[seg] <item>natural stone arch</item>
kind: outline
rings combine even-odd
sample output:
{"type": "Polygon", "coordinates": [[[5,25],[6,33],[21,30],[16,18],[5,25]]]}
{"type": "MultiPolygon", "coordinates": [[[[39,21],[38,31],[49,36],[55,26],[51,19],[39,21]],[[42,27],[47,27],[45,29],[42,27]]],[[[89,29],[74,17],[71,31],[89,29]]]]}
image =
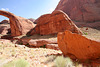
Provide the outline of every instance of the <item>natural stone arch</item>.
{"type": "Polygon", "coordinates": [[[29,20],[22,17],[17,16],[12,13],[11,13],[7,11],[0,10],[0,15],[4,16],[8,18],[9,18],[10,21],[11,33],[12,36],[17,36],[25,34],[30,31],[30,30],[34,28],[34,24],[29,20]]]}

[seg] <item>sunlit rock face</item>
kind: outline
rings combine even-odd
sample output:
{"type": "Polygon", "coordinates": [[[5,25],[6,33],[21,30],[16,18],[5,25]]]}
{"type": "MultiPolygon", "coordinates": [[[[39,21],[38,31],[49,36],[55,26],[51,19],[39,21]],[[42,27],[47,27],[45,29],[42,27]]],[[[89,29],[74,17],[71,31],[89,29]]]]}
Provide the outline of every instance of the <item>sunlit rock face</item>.
{"type": "Polygon", "coordinates": [[[54,12],[50,14],[46,14],[39,17],[36,22],[37,24],[35,28],[29,32],[29,35],[39,34],[42,35],[57,34],[59,32],[64,32],[62,31],[69,30],[73,32],[73,33],[82,34],[82,31],[80,30],[79,29],[71,20],[68,16],[67,14],[66,14],[62,11],[54,11],[54,12]]]}
{"type": "Polygon", "coordinates": [[[58,33],[57,38],[59,49],[63,52],[64,56],[68,56],[73,59],[85,60],[92,59],[96,59],[100,57],[100,42],[88,39],[86,37],[79,35],[75,33],[73,33],[67,30],[68,31],[58,33]]]}

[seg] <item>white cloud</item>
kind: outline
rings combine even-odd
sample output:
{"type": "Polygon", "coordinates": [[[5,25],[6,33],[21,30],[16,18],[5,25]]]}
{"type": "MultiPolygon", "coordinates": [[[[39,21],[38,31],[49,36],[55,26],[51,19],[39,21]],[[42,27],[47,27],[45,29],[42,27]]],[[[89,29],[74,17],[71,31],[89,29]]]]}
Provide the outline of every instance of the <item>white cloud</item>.
{"type": "Polygon", "coordinates": [[[8,11],[9,11],[9,8],[1,8],[1,10],[8,11]]]}
{"type": "Polygon", "coordinates": [[[0,9],[5,11],[5,9],[3,8],[0,9]]]}

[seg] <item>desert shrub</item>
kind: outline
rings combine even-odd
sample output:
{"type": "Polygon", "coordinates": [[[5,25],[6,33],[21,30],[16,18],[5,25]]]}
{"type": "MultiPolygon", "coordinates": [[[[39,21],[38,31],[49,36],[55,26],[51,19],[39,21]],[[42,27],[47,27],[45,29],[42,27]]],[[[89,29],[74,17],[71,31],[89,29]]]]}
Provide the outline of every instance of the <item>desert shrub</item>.
{"type": "Polygon", "coordinates": [[[46,48],[46,45],[42,45],[44,46],[40,46],[40,48],[46,48]]]}
{"type": "Polygon", "coordinates": [[[46,62],[46,63],[53,62],[56,58],[56,56],[54,55],[50,55],[52,56],[48,56],[46,62]]]}
{"type": "Polygon", "coordinates": [[[28,37],[30,37],[30,35],[25,35],[28,37]]]}
{"type": "Polygon", "coordinates": [[[29,46],[29,43],[27,43],[26,46],[29,46]]]}
{"type": "Polygon", "coordinates": [[[64,58],[63,56],[59,56],[54,60],[56,61],[54,61],[56,66],[59,67],[74,67],[73,63],[71,59],[67,57],[68,58],[64,58]]]}
{"type": "Polygon", "coordinates": [[[84,32],[82,32],[86,35],[88,35],[88,33],[84,32]]]}
{"type": "Polygon", "coordinates": [[[20,59],[10,62],[7,63],[2,66],[3,67],[29,67],[29,63],[25,60],[23,59],[20,59]]]}
{"type": "Polygon", "coordinates": [[[22,41],[20,44],[21,45],[23,45],[22,41]]]}

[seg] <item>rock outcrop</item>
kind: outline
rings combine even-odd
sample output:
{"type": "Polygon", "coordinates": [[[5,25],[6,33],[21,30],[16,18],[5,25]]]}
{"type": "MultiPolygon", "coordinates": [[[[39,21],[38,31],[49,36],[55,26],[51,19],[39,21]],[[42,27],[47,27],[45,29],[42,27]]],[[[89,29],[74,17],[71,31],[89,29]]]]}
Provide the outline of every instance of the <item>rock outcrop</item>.
{"type": "Polygon", "coordinates": [[[5,35],[9,32],[10,27],[8,26],[0,26],[0,34],[5,35]]]}
{"type": "Polygon", "coordinates": [[[27,19],[31,21],[34,23],[35,19],[31,18],[27,19]]]}
{"type": "Polygon", "coordinates": [[[24,38],[20,39],[16,38],[11,41],[16,44],[20,44],[25,45],[29,47],[34,47],[39,48],[40,47],[52,49],[59,50],[57,42],[57,38],[55,39],[36,39],[28,38],[24,38]],[[17,42],[17,40],[18,40],[18,41],[17,42]]]}
{"type": "Polygon", "coordinates": [[[82,34],[82,33],[79,29],[71,20],[67,15],[68,14],[63,13],[65,12],[60,11],[56,11],[51,14],[49,14],[43,15],[36,20],[37,25],[36,26],[35,28],[28,33],[28,35],[32,35],[37,34],[44,35],[53,34],[57,34],[58,32],[62,32],[66,30],[69,30],[73,32],[73,33],[82,34]]]}
{"type": "Polygon", "coordinates": [[[29,32],[30,30],[34,28],[34,24],[29,20],[15,15],[7,11],[0,10],[0,15],[4,16],[8,18],[9,18],[11,30],[11,35],[13,36],[17,36],[25,34],[29,32]]]}
{"type": "Polygon", "coordinates": [[[49,44],[57,44],[57,41],[55,40],[51,41],[53,40],[45,39],[38,39],[36,40],[31,40],[29,41],[29,45],[38,47],[43,46],[49,44]]]}
{"type": "Polygon", "coordinates": [[[12,42],[9,40],[4,39],[0,39],[0,42],[3,44],[7,44],[12,42]]]}
{"type": "Polygon", "coordinates": [[[86,38],[86,37],[73,33],[72,33],[69,31],[64,31],[66,32],[58,33],[58,37],[57,35],[58,39],[58,45],[60,49],[66,57],[67,56],[68,56],[72,58],[73,59],[77,58],[77,59],[81,60],[85,60],[94,59],[100,58],[100,42],[94,41],[86,38]]]}
{"type": "MultiPolygon", "coordinates": [[[[100,5],[100,0],[60,0],[59,4],[58,5],[55,10],[61,10],[68,14],[68,15],[72,20],[76,22],[80,22],[82,25],[85,21],[86,22],[88,23],[83,25],[87,26],[91,26],[91,27],[94,25],[89,25],[90,22],[92,22],[96,23],[97,22],[100,21],[100,5]]],[[[98,23],[97,24],[98,27],[100,27],[100,22],[99,22],[99,26],[98,23]]],[[[76,25],[81,25],[77,23],[76,23],[76,25]]]]}
{"type": "Polygon", "coordinates": [[[0,22],[0,34],[5,35],[9,33],[11,33],[10,28],[9,20],[4,20],[0,22]]]}
{"type": "Polygon", "coordinates": [[[9,24],[10,23],[9,20],[4,20],[0,22],[0,24],[9,24]]]}

